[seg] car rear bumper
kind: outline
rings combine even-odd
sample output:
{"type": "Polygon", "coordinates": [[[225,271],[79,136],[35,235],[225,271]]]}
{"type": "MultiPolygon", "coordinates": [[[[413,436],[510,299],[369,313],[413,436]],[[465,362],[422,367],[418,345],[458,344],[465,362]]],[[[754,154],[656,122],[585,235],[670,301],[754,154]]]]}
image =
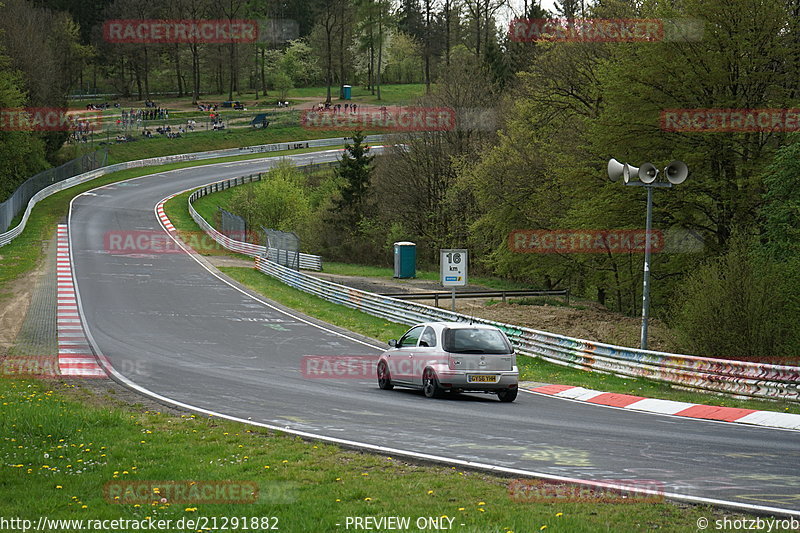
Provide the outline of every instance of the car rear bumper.
{"type": "Polygon", "coordinates": [[[441,371],[438,376],[440,386],[446,389],[454,389],[466,391],[497,391],[505,389],[514,388],[518,387],[519,376],[517,371],[477,371],[473,372],[455,371],[441,371]],[[496,382],[478,382],[471,380],[477,376],[497,376],[496,382]]]}

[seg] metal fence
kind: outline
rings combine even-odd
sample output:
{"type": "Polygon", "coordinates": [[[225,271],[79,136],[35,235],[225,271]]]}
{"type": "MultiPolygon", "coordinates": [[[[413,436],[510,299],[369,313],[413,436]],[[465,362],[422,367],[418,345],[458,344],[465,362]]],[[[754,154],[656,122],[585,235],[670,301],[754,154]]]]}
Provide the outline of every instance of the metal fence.
{"type": "Polygon", "coordinates": [[[105,165],[107,161],[107,150],[99,150],[93,153],[85,154],[58,167],[48,169],[33,176],[21,184],[0,206],[0,232],[5,232],[13,220],[25,207],[33,197],[37,193],[49,186],[105,165]]]}
{"type": "Polygon", "coordinates": [[[326,281],[304,273],[292,270],[260,257],[256,257],[256,266],[259,270],[291,286],[330,301],[399,323],[409,325],[429,321],[446,321],[469,322],[493,325],[506,332],[518,352],[565,366],[632,377],[643,377],[675,385],[740,396],[800,401],[800,367],[733,361],[651,351],[592,342],[469,316],[433,307],[367,292],[326,281]]]}
{"type": "MultiPolygon", "coordinates": [[[[270,249],[266,246],[246,242],[232,238],[218,231],[195,210],[192,204],[195,200],[208,194],[255,181],[260,181],[262,174],[254,174],[247,176],[243,176],[210,184],[195,191],[189,196],[188,207],[190,215],[201,228],[217,242],[227,249],[253,257],[268,255],[276,257],[278,250],[270,249]]],[[[322,257],[310,254],[299,253],[297,259],[297,265],[300,269],[322,271],[322,257]]]]}
{"type": "Polygon", "coordinates": [[[245,241],[247,241],[247,225],[244,218],[219,207],[220,219],[220,232],[230,238],[245,241]]]}
{"type": "Polygon", "coordinates": [[[267,255],[268,259],[286,267],[296,270],[300,270],[300,238],[293,232],[287,232],[261,227],[265,237],[264,244],[267,249],[267,255]]]}

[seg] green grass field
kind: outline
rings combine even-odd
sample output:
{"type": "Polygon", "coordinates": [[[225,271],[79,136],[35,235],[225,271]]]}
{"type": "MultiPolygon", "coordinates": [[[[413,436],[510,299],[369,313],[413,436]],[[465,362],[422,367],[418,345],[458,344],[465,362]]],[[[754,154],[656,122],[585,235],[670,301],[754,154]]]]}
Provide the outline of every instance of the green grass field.
{"type": "MultiPolygon", "coordinates": [[[[469,533],[559,531],[581,533],[661,530],[691,533],[699,516],[712,518],[721,514],[709,508],[645,502],[597,503],[591,501],[563,502],[551,496],[530,502],[530,496],[511,497],[508,479],[444,466],[412,465],[401,459],[343,450],[337,446],[300,440],[291,436],[210,417],[170,414],[117,404],[113,394],[95,392],[79,385],[17,380],[0,380],[0,455],[0,516],[36,520],[43,515],[51,519],[133,519],[174,520],[203,517],[235,517],[249,521],[254,517],[276,517],[280,532],[336,531],[348,516],[453,517],[453,530],[469,533]],[[246,503],[210,503],[206,499],[173,497],[167,487],[177,482],[195,482],[198,487],[219,483],[242,488],[246,503]]],[[[76,527],[51,528],[46,531],[78,531],[76,527]]]]}

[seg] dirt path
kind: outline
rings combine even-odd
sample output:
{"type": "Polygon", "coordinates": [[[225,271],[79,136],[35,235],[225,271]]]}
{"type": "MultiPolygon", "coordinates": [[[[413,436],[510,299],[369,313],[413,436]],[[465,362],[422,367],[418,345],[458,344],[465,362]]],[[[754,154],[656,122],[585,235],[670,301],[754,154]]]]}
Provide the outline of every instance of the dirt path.
{"type": "Polygon", "coordinates": [[[32,297],[32,290],[37,277],[37,272],[35,271],[10,283],[6,290],[10,295],[0,301],[0,357],[7,355],[9,350],[13,345],[25,319],[32,297]]]}

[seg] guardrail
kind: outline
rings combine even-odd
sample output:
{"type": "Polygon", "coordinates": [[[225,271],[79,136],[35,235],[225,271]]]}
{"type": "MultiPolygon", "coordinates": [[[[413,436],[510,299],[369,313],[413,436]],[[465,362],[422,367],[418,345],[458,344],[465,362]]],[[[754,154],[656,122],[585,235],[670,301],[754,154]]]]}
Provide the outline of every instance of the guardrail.
{"type": "Polygon", "coordinates": [[[615,374],[630,377],[643,377],[675,385],[740,396],[774,399],[800,400],[800,367],[754,363],[716,359],[628,348],[583,340],[469,316],[425,305],[355,289],[317,278],[311,275],[289,269],[260,257],[256,257],[256,268],[295,288],[333,302],[399,323],[409,325],[430,321],[446,321],[469,322],[493,325],[506,332],[518,352],[569,367],[615,374]]]}
{"type": "Polygon", "coordinates": [[[456,292],[455,293],[442,291],[430,292],[386,293],[382,293],[379,295],[405,300],[429,300],[433,299],[436,307],[438,307],[440,298],[445,299],[450,299],[454,297],[457,299],[470,298],[501,298],[503,303],[507,303],[507,297],[535,296],[563,296],[565,300],[565,305],[569,304],[569,289],[557,290],[523,290],[468,291],[456,292]]]}
{"type": "MultiPolygon", "coordinates": [[[[236,240],[218,231],[195,210],[192,204],[197,199],[212,193],[222,191],[237,186],[261,180],[261,173],[216,182],[196,190],[188,198],[188,209],[191,217],[203,230],[217,242],[227,249],[253,257],[262,256],[266,254],[273,260],[277,258],[278,250],[273,248],[268,249],[264,246],[236,240]]],[[[322,271],[322,258],[316,255],[299,253],[299,269],[322,271]]]]}
{"type": "MultiPolygon", "coordinates": [[[[126,169],[160,165],[175,162],[200,160],[254,153],[263,153],[304,148],[332,146],[339,145],[350,138],[344,137],[331,138],[302,141],[277,143],[219,150],[163,156],[115,164],[80,174],[44,188],[32,196],[28,203],[20,223],[12,229],[0,234],[0,247],[4,246],[20,235],[24,230],[31,212],[36,203],[44,198],[68,188],[117,171],[126,169]]],[[[366,137],[366,142],[383,142],[391,137],[391,135],[373,135],[366,137]]]]}

